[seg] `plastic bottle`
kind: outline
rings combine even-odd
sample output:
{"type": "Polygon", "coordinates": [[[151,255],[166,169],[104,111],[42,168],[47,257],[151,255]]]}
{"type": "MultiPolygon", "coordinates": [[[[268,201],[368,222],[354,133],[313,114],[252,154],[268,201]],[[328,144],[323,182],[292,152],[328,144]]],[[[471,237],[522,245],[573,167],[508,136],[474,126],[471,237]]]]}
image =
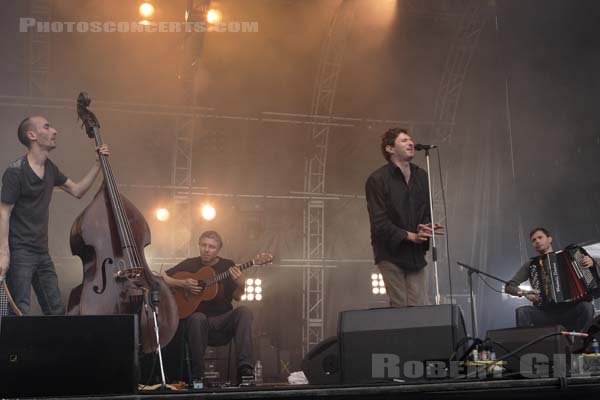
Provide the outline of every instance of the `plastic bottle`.
{"type": "Polygon", "coordinates": [[[263,374],[262,365],[260,360],[257,360],[255,364],[254,371],[255,384],[262,384],[263,382],[263,374]]]}
{"type": "Polygon", "coordinates": [[[592,349],[594,354],[599,354],[600,352],[600,347],[598,342],[597,339],[593,339],[592,344],[592,349]]]}

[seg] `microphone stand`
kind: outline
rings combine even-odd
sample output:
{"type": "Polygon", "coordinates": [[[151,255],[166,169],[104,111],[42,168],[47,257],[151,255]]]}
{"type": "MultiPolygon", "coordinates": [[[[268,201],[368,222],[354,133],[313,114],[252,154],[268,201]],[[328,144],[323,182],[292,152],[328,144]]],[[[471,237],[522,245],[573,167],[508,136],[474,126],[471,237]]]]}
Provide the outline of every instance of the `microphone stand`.
{"type": "Polygon", "coordinates": [[[441,300],[439,288],[438,268],[437,259],[437,250],[435,236],[434,223],[433,202],[433,198],[431,178],[430,161],[429,148],[424,148],[425,152],[426,160],[428,181],[429,193],[429,202],[431,219],[432,233],[431,241],[432,247],[432,259],[434,264],[435,294],[435,304],[439,305],[441,300]]]}
{"type": "MultiPolygon", "coordinates": [[[[161,348],[160,343],[160,339],[158,323],[157,324],[158,315],[159,293],[157,296],[154,292],[154,290],[152,290],[146,303],[146,307],[149,305],[152,312],[153,321],[154,325],[154,329],[156,337],[157,349],[159,359],[159,363],[161,375],[161,383],[160,390],[167,390],[165,374],[161,348]]],[[[148,311],[146,308],[146,312],[148,311]]]]}
{"type": "Polygon", "coordinates": [[[475,307],[474,299],[473,282],[472,277],[473,273],[480,274],[508,285],[508,281],[506,281],[490,274],[473,267],[457,261],[458,265],[468,270],[468,280],[470,295],[470,302],[472,329],[472,338],[478,338],[477,327],[477,323],[475,307]]]}

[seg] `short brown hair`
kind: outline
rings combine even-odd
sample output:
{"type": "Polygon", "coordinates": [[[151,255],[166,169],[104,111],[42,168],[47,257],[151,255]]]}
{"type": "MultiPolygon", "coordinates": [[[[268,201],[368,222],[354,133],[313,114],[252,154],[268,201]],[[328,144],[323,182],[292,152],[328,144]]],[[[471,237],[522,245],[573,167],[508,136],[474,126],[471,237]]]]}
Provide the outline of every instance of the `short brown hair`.
{"type": "Polygon", "coordinates": [[[219,233],[213,230],[208,230],[210,231],[206,231],[201,234],[198,240],[199,242],[204,238],[209,238],[215,240],[218,244],[219,249],[221,249],[223,245],[223,241],[221,235],[220,237],[219,233]]]}
{"type": "Polygon", "coordinates": [[[408,135],[408,131],[403,128],[390,128],[382,135],[381,140],[381,148],[382,154],[386,160],[386,161],[390,161],[391,154],[386,151],[386,146],[394,146],[395,141],[399,135],[399,134],[403,133],[408,135]]]}
{"type": "Polygon", "coordinates": [[[541,227],[537,227],[530,231],[529,236],[529,240],[536,232],[540,231],[544,233],[547,237],[551,237],[550,231],[545,228],[541,227]]]}

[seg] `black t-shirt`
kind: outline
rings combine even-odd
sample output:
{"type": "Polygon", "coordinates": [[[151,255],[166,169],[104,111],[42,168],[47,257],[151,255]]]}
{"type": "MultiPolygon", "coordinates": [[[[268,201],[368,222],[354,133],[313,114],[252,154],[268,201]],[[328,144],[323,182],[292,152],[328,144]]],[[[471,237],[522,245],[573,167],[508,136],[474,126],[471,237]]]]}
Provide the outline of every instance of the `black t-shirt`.
{"type": "MultiPolygon", "coordinates": [[[[237,287],[236,283],[231,278],[227,278],[219,283],[219,288],[217,296],[212,300],[200,303],[195,312],[201,312],[208,316],[215,316],[220,315],[233,309],[232,302],[234,292],[237,287]]],[[[167,275],[172,276],[176,273],[181,271],[194,273],[204,266],[201,261],[201,257],[195,257],[186,259],[172,268],[166,271],[167,275]]],[[[211,267],[217,274],[224,272],[236,264],[232,260],[219,258],[219,261],[211,267]]]]}
{"type": "Polygon", "coordinates": [[[67,177],[61,173],[57,166],[48,159],[45,163],[45,170],[43,179],[39,178],[28,163],[27,156],[23,156],[9,165],[2,176],[1,201],[6,204],[14,205],[10,218],[9,233],[9,246],[12,252],[16,249],[27,249],[39,253],[48,253],[48,231],[49,207],[54,186],[61,186],[67,181],[67,177]]]}

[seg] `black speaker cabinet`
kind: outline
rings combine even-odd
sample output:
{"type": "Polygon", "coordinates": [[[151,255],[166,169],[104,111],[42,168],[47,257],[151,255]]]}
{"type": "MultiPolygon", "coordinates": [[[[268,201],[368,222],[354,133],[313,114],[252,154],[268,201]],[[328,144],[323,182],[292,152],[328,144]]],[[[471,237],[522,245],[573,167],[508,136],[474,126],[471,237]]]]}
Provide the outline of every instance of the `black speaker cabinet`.
{"type": "Polygon", "coordinates": [[[132,394],[137,393],[138,373],[138,337],[137,318],[133,315],[112,315],[110,316],[40,316],[4,317],[0,319],[0,397],[64,396],[87,395],[132,394]]]}
{"type": "Polygon", "coordinates": [[[455,345],[466,336],[464,322],[461,310],[457,305],[437,305],[400,308],[386,308],[340,312],[338,334],[340,341],[342,383],[362,383],[388,381],[394,378],[403,379],[417,379],[426,378],[427,363],[431,361],[448,361],[455,350],[455,345]],[[407,364],[412,367],[410,377],[405,374],[407,364]],[[419,374],[419,364],[423,367],[422,374],[419,374]]]}
{"type": "Polygon", "coordinates": [[[337,335],[326,339],[315,346],[305,357],[302,363],[302,369],[310,384],[323,385],[340,384],[340,378],[339,342],[337,335]]]}
{"type": "MultiPolygon", "coordinates": [[[[505,369],[510,373],[519,373],[528,377],[558,377],[568,374],[572,349],[571,340],[561,335],[555,335],[542,340],[511,356],[506,359],[505,369]]],[[[493,341],[496,357],[500,358],[526,344],[549,334],[565,331],[565,327],[558,326],[514,328],[487,331],[487,337],[493,341]]]]}

